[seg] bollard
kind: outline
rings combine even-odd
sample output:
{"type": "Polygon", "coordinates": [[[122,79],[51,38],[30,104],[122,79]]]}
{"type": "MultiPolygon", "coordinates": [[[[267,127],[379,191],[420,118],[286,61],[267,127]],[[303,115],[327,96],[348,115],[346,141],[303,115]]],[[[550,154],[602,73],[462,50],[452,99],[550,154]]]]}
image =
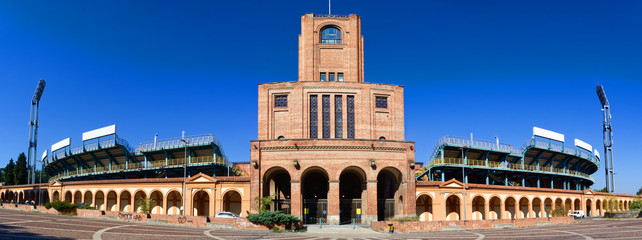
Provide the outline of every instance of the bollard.
{"type": "Polygon", "coordinates": [[[319,226],[320,230],[322,227],[321,217],[320,219],[319,217],[319,224],[320,228],[319,226]]]}
{"type": "Polygon", "coordinates": [[[353,229],[356,229],[356,223],[354,217],[352,220],[353,229]]]}

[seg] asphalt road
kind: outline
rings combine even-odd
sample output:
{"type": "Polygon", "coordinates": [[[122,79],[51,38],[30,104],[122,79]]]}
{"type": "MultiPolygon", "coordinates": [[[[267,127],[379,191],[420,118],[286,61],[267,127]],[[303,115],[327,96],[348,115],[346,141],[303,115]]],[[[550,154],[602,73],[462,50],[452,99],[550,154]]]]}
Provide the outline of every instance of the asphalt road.
{"type": "Polygon", "coordinates": [[[642,239],[642,220],[597,220],[585,221],[581,223],[520,228],[464,231],[414,233],[379,233],[365,229],[335,228],[327,226],[323,229],[316,229],[306,233],[274,233],[266,231],[231,229],[216,229],[197,227],[190,227],[161,224],[146,224],[126,222],[114,220],[53,215],[9,209],[0,209],[0,239],[133,239],[137,240],[156,239],[272,239],[438,239],[642,239]]]}

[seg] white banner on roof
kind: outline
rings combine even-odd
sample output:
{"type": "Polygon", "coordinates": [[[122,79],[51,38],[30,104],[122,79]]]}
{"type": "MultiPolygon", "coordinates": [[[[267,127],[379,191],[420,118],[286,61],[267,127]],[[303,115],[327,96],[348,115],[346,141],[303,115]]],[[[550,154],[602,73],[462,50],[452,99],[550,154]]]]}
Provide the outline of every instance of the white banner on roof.
{"type": "Polygon", "coordinates": [[[116,134],[116,124],[101,128],[86,132],[82,134],[82,141],[84,141],[96,138],[113,134],[116,134]]]}
{"type": "Polygon", "coordinates": [[[51,147],[51,151],[53,152],[59,149],[66,147],[70,145],[70,138],[67,138],[63,140],[52,145],[51,147]]]}
{"type": "Polygon", "coordinates": [[[555,140],[560,142],[564,142],[564,135],[559,133],[536,127],[533,127],[533,135],[549,139],[555,140]]]}
{"type": "Polygon", "coordinates": [[[45,160],[48,154],[48,150],[45,150],[42,155],[41,160],[42,161],[44,161],[44,158],[45,160]]]}
{"type": "Polygon", "coordinates": [[[584,149],[590,152],[593,149],[591,145],[583,141],[578,139],[574,139],[575,146],[579,147],[580,148],[584,149]]]}
{"type": "Polygon", "coordinates": [[[597,158],[600,159],[599,151],[596,149],[594,149],[594,153],[597,158]]]}

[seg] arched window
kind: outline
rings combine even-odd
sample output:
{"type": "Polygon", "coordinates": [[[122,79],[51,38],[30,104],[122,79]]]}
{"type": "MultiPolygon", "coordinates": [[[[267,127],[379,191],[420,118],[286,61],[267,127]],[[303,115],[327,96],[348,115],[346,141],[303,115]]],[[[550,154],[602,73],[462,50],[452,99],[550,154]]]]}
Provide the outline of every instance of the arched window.
{"type": "Polygon", "coordinates": [[[323,29],[321,33],[321,43],[330,44],[341,44],[341,31],[338,29],[334,27],[328,27],[324,29],[323,29]]]}

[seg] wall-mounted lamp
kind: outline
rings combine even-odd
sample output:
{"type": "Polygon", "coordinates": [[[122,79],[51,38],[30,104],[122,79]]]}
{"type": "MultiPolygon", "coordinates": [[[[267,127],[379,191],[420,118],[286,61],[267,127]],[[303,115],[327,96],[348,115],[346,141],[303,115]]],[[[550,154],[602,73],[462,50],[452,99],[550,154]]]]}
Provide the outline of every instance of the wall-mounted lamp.
{"type": "Polygon", "coordinates": [[[252,166],[256,168],[258,167],[258,164],[256,160],[255,160],[251,162],[252,166]]]}
{"type": "Polygon", "coordinates": [[[410,168],[414,169],[415,167],[415,161],[409,161],[410,168]]]}
{"type": "Polygon", "coordinates": [[[374,168],[376,167],[375,162],[375,160],[370,160],[370,165],[373,169],[374,168]]]}
{"type": "Polygon", "coordinates": [[[298,160],[293,160],[293,163],[295,168],[299,168],[300,166],[298,160]]]}

